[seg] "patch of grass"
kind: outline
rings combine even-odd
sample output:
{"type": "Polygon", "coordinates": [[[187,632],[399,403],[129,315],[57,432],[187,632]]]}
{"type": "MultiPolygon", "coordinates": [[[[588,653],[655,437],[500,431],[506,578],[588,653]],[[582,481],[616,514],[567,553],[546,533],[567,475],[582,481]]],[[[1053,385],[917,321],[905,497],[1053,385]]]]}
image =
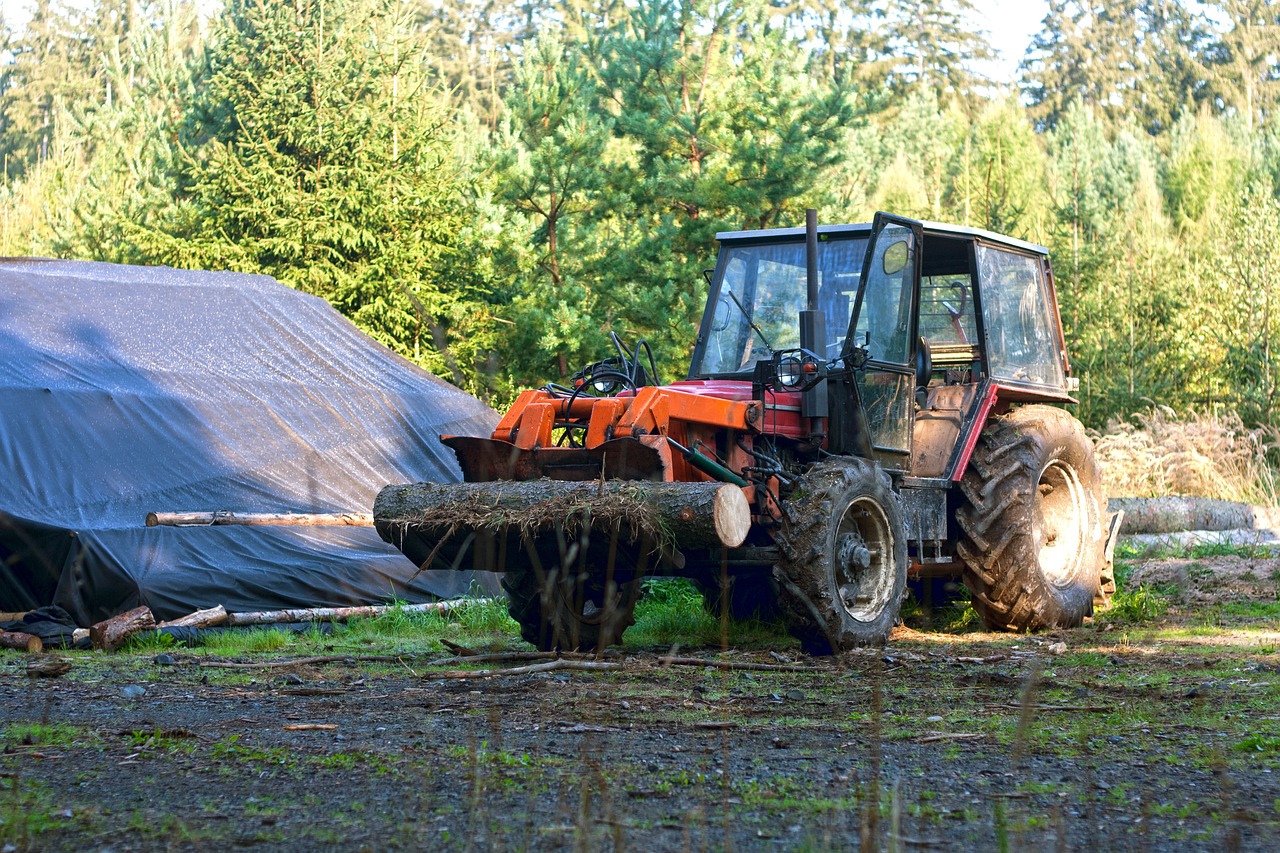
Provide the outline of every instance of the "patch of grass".
{"type": "MultiPolygon", "coordinates": [[[[719,646],[725,638],[720,619],[707,611],[701,593],[691,580],[677,578],[655,578],[644,581],[643,594],[636,608],[636,623],[624,634],[623,645],[631,649],[678,644],[685,646],[719,646]]],[[[730,646],[742,648],[758,648],[765,647],[779,649],[794,647],[797,643],[780,624],[754,619],[740,621],[729,619],[727,626],[727,639],[730,646]]]]}
{"type": "Polygon", "coordinates": [[[1280,737],[1261,734],[1251,734],[1237,743],[1235,747],[1237,751],[1263,754],[1268,755],[1280,755],[1280,737]]]}
{"type": "Polygon", "coordinates": [[[278,651],[294,645],[295,637],[287,632],[276,629],[260,628],[254,628],[242,631],[228,631],[208,635],[203,642],[203,648],[215,654],[233,655],[246,653],[278,651]]]}
{"type": "Polygon", "coordinates": [[[1227,602],[1221,605],[1220,616],[1253,619],[1262,619],[1273,620],[1280,619],[1280,600],[1274,601],[1256,601],[1227,602]]]}
{"type": "Polygon", "coordinates": [[[71,818],[69,814],[55,810],[52,799],[52,791],[48,785],[35,779],[28,779],[16,773],[7,778],[0,778],[0,841],[6,849],[26,850],[35,848],[35,841],[43,834],[70,824],[71,818]]]}
{"type": "Polygon", "coordinates": [[[1152,622],[1165,614],[1169,606],[1169,598],[1146,584],[1130,589],[1120,588],[1111,599],[1111,606],[1101,617],[1103,621],[1111,623],[1142,624],[1152,622]]]}
{"type": "Polygon", "coordinates": [[[1111,495],[1148,496],[1178,494],[1272,504],[1280,494],[1280,478],[1270,452],[1274,450],[1274,438],[1263,429],[1247,430],[1240,416],[1233,412],[1192,412],[1180,414],[1165,406],[1155,406],[1124,421],[1112,419],[1096,441],[1096,455],[1103,473],[1106,492],[1111,495]]]}
{"type": "Polygon", "coordinates": [[[66,748],[89,739],[97,740],[97,732],[68,724],[58,723],[32,723],[14,723],[4,727],[1,739],[8,745],[31,745],[66,748]]]}
{"type": "Polygon", "coordinates": [[[154,654],[173,649],[181,645],[171,635],[154,631],[149,631],[133,635],[126,641],[123,651],[127,653],[141,653],[154,654]]]}

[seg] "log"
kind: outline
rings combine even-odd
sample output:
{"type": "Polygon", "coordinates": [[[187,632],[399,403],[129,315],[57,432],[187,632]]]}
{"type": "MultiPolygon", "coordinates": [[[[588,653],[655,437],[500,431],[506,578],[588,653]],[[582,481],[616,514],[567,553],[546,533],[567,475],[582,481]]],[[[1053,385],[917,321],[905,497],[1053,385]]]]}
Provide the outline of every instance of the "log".
{"type": "Polygon", "coordinates": [[[374,504],[374,522],[384,539],[397,544],[408,530],[439,539],[476,530],[516,529],[528,533],[551,530],[560,523],[571,531],[588,517],[594,529],[611,529],[616,523],[631,541],[646,538],[657,546],[669,545],[675,548],[704,548],[737,547],[744,541],[751,527],[750,505],[740,487],[716,482],[568,481],[541,479],[530,481],[504,481],[461,483],[422,483],[384,487],[374,504]]]}
{"type": "Polygon", "coordinates": [[[156,623],[151,610],[145,606],[141,606],[93,625],[90,629],[90,638],[94,648],[106,651],[114,651],[120,648],[130,636],[136,633],[156,629],[156,623]]]}
{"type": "Polygon", "coordinates": [[[20,612],[0,612],[0,622],[6,622],[23,621],[24,617],[31,611],[22,611],[20,612]]]}
{"type": "Polygon", "coordinates": [[[223,605],[218,605],[213,608],[198,610],[184,617],[159,623],[156,628],[177,627],[208,628],[220,625],[227,621],[228,615],[223,605]]]}
{"type": "Polygon", "coordinates": [[[446,612],[467,604],[486,603],[492,599],[464,599],[399,606],[393,605],[359,606],[324,608],[292,609],[228,614],[225,624],[229,626],[238,626],[317,621],[344,622],[353,618],[371,618],[393,612],[413,613],[446,612]]]}
{"type": "Polygon", "coordinates": [[[193,511],[189,512],[149,512],[145,518],[146,527],[165,526],[207,526],[230,525],[269,526],[373,526],[373,516],[366,513],[257,513],[222,511],[193,511]]]}
{"type": "Polygon", "coordinates": [[[1125,514],[1120,531],[1123,535],[1146,534],[1164,534],[1185,531],[1219,531],[1245,529],[1270,529],[1280,527],[1280,509],[1209,498],[1181,496],[1169,496],[1156,498],[1114,498],[1109,501],[1109,511],[1123,510],[1125,514]]]}
{"type": "Polygon", "coordinates": [[[43,652],[43,641],[37,636],[21,632],[0,632],[0,648],[11,649],[33,653],[43,652]]]}

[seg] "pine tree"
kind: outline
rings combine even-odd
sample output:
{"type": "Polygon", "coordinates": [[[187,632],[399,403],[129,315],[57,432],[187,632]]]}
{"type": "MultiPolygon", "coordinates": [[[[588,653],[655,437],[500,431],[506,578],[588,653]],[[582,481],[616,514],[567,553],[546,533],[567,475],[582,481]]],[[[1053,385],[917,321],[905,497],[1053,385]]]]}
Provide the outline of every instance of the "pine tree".
{"type": "Polygon", "coordinates": [[[1280,97],[1280,2],[1276,0],[1219,0],[1215,3],[1232,25],[1213,49],[1210,64],[1212,85],[1224,108],[1236,111],[1243,117],[1249,130],[1274,116],[1280,97]]]}
{"type": "Polygon", "coordinates": [[[1103,112],[1112,127],[1131,121],[1154,135],[1168,131],[1179,117],[1210,97],[1204,65],[1211,42],[1208,24],[1202,13],[1190,11],[1180,0],[1050,0],[1050,9],[1022,67],[1023,91],[1032,104],[1032,112],[1041,128],[1051,128],[1076,99],[1103,112]]]}
{"type": "Polygon", "coordinates": [[[440,101],[427,82],[428,62],[419,37],[399,5],[389,0],[300,0],[286,5],[262,0],[233,0],[216,26],[198,101],[192,107],[186,131],[189,162],[180,178],[186,193],[169,222],[158,223],[143,248],[153,258],[184,266],[268,273],[293,286],[326,298],[375,338],[462,385],[476,389],[488,354],[489,325],[482,310],[486,284],[481,277],[456,267],[464,225],[456,169],[440,101]]]}
{"type": "Polygon", "coordinates": [[[805,71],[803,53],[783,30],[770,25],[771,11],[762,3],[727,4],[641,0],[609,43],[609,59],[602,73],[619,136],[634,152],[629,161],[612,171],[611,205],[630,222],[630,249],[611,253],[609,280],[619,283],[611,292],[624,326],[654,337],[669,350],[687,351],[702,303],[701,269],[708,264],[717,229],[768,227],[797,221],[807,197],[842,155],[839,145],[856,112],[849,90],[818,84],[805,71]]]}
{"type": "Polygon", "coordinates": [[[513,368],[527,376],[555,372],[562,377],[600,350],[603,340],[594,295],[581,274],[580,246],[563,253],[560,242],[575,218],[592,210],[605,180],[601,161],[611,136],[612,122],[600,114],[594,83],[572,50],[567,50],[556,35],[548,34],[538,39],[516,70],[515,81],[507,101],[505,127],[496,144],[498,152],[495,162],[502,199],[530,218],[535,230],[540,275],[522,278],[521,293],[512,306],[513,325],[507,331],[513,368]],[[562,263],[562,254],[568,254],[568,263],[562,263]]]}
{"type": "Polygon", "coordinates": [[[977,11],[970,0],[888,0],[886,7],[888,51],[900,61],[890,75],[890,82],[900,88],[917,87],[935,92],[940,102],[968,101],[985,81],[971,70],[975,62],[994,58],[994,53],[984,34],[974,30],[966,18],[977,11]]]}

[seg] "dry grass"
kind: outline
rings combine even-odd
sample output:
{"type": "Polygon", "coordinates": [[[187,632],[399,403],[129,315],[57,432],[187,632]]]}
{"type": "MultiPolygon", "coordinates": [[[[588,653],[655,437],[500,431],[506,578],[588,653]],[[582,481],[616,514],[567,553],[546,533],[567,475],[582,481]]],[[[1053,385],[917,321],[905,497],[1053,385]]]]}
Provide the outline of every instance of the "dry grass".
{"type": "Polygon", "coordinates": [[[1156,406],[1125,421],[1111,420],[1103,433],[1094,435],[1097,455],[1109,497],[1149,497],[1169,495],[1199,496],[1273,505],[1280,499],[1280,484],[1273,460],[1280,446],[1275,430],[1247,429],[1236,413],[1191,413],[1180,416],[1167,407],[1156,406]]]}

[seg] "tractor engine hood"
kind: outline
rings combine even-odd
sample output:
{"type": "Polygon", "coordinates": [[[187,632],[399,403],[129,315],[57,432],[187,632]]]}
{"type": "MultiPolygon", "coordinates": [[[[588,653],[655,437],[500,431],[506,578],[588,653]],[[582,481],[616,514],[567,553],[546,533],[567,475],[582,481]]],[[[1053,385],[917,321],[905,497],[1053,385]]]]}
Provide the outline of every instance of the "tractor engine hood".
{"type": "Polygon", "coordinates": [[[678,451],[673,458],[672,442],[693,443],[688,434],[699,429],[728,430],[745,434],[761,431],[768,410],[799,410],[799,399],[786,400],[787,395],[769,395],[767,406],[752,398],[751,382],[720,380],[695,380],[664,386],[648,386],[612,397],[558,396],[541,389],[523,392],[490,437],[443,436],[441,440],[455,451],[466,481],[555,479],[572,481],[607,480],[663,480],[699,479],[683,470],[678,451]],[[565,424],[575,425],[565,435],[565,424]]]}

